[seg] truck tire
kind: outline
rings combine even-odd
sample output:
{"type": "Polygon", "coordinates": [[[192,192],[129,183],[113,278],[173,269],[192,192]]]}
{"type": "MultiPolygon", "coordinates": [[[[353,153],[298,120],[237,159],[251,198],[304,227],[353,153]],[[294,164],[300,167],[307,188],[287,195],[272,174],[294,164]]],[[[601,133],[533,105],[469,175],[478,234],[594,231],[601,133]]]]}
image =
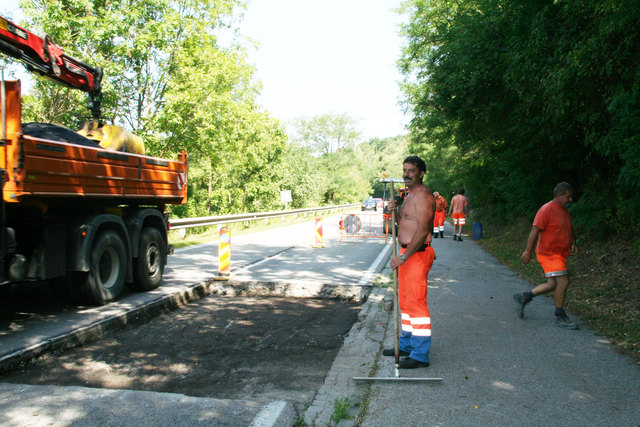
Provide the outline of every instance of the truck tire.
{"type": "Polygon", "coordinates": [[[130,286],[133,290],[147,291],[157,288],[161,282],[164,270],[166,257],[166,245],[161,233],[156,227],[147,227],[142,230],[140,241],[139,255],[134,264],[134,281],[130,286]]]}
{"type": "Polygon", "coordinates": [[[119,234],[110,230],[106,230],[99,234],[93,244],[90,255],[90,270],[86,276],[86,281],[84,285],[83,293],[91,303],[103,305],[116,299],[122,290],[124,285],[127,267],[126,250],[125,246],[119,234]]]}

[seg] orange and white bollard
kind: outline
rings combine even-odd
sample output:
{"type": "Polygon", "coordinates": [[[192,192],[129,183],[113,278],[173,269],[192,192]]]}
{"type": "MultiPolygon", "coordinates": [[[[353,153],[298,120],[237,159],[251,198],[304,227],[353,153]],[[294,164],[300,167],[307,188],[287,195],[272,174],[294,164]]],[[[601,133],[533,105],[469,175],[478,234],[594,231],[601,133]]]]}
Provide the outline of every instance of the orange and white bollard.
{"type": "Polygon", "coordinates": [[[315,248],[320,248],[324,247],[323,238],[323,226],[322,217],[317,217],[315,220],[315,242],[313,246],[315,248]]]}
{"type": "Polygon", "coordinates": [[[230,229],[222,227],[219,231],[219,262],[218,273],[217,280],[229,280],[230,276],[230,229]]]}

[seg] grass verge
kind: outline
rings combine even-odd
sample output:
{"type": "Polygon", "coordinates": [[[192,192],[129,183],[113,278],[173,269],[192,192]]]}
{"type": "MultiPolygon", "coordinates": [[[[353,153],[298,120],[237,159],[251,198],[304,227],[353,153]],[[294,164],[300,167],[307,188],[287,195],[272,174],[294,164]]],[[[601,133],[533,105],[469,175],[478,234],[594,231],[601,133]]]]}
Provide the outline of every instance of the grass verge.
{"type": "MultiPolygon", "coordinates": [[[[640,253],[636,238],[612,236],[597,240],[589,238],[578,238],[578,255],[568,257],[567,264],[570,279],[566,307],[570,312],[580,317],[581,322],[585,323],[599,335],[609,338],[621,352],[631,357],[636,363],[640,364],[640,253]]],[[[529,221],[522,220],[511,225],[483,224],[483,238],[477,241],[482,247],[522,276],[534,286],[544,282],[542,269],[534,259],[526,266],[519,261],[532,225],[529,221]]]]}

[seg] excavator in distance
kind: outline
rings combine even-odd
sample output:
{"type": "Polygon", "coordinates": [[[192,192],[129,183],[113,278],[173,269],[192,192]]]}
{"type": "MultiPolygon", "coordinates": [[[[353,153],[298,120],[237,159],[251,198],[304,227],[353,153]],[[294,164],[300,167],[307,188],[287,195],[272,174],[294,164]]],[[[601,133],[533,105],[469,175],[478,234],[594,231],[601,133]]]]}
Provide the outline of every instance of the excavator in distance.
{"type": "Polygon", "coordinates": [[[69,56],[47,36],[40,37],[0,16],[0,53],[20,61],[30,70],[63,85],[89,93],[92,124],[79,131],[48,123],[22,123],[20,81],[0,81],[1,128],[0,133],[0,184],[3,188],[0,203],[0,299],[10,287],[32,282],[51,281],[62,282],[67,290],[80,301],[101,305],[116,299],[125,285],[134,290],[145,291],[159,287],[171,247],[168,243],[168,223],[167,205],[187,203],[187,153],[183,150],[175,161],[144,155],[141,149],[130,150],[142,140],[131,141],[111,125],[97,126],[101,121],[101,70],[69,56]],[[104,135],[117,135],[105,142],[104,135]]]}

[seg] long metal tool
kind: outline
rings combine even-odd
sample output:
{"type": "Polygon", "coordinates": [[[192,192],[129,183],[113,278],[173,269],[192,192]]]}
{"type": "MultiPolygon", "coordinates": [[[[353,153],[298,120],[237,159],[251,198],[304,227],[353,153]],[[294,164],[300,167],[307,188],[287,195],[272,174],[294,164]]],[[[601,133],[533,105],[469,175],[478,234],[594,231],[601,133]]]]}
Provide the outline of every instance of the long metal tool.
{"type": "MultiPolygon", "coordinates": [[[[353,381],[394,381],[398,380],[405,381],[442,381],[444,378],[406,377],[400,377],[399,372],[399,337],[400,333],[399,314],[399,293],[398,270],[393,268],[393,278],[394,300],[393,312],[394,324],[394,335],[395,377],[390,378],[380,377],[353,377],[353,381]]],[[[392,246],[393,257],[397,256],[397,243],[396,220],[396,209],[393,209],[391,217],[392,239],[392,246]]],[[[394,199],[394,191],[393,182],[391,179],[390,184],[390,200],[394,199]]]]}
{"type": "MultiPolygon", "coordinates": [[[[399,340],[400,328],[398,320],[399,314],[399,292],[398,273],[398,269],[393,269],[394,304],[393,312],[394,322],[394,330],[395,336],[394,345],[395,367],[395,377],[399,378],[399,340]]],[[[396,218],[396,209],[392,209],[391,223],[392,231],[392,249],[393,257],[397,257],[397,241],[396,218]]],[[[390,195],[393,201],[394,193],[394,186],[392,181],[390,184],[390,195]]]]}

